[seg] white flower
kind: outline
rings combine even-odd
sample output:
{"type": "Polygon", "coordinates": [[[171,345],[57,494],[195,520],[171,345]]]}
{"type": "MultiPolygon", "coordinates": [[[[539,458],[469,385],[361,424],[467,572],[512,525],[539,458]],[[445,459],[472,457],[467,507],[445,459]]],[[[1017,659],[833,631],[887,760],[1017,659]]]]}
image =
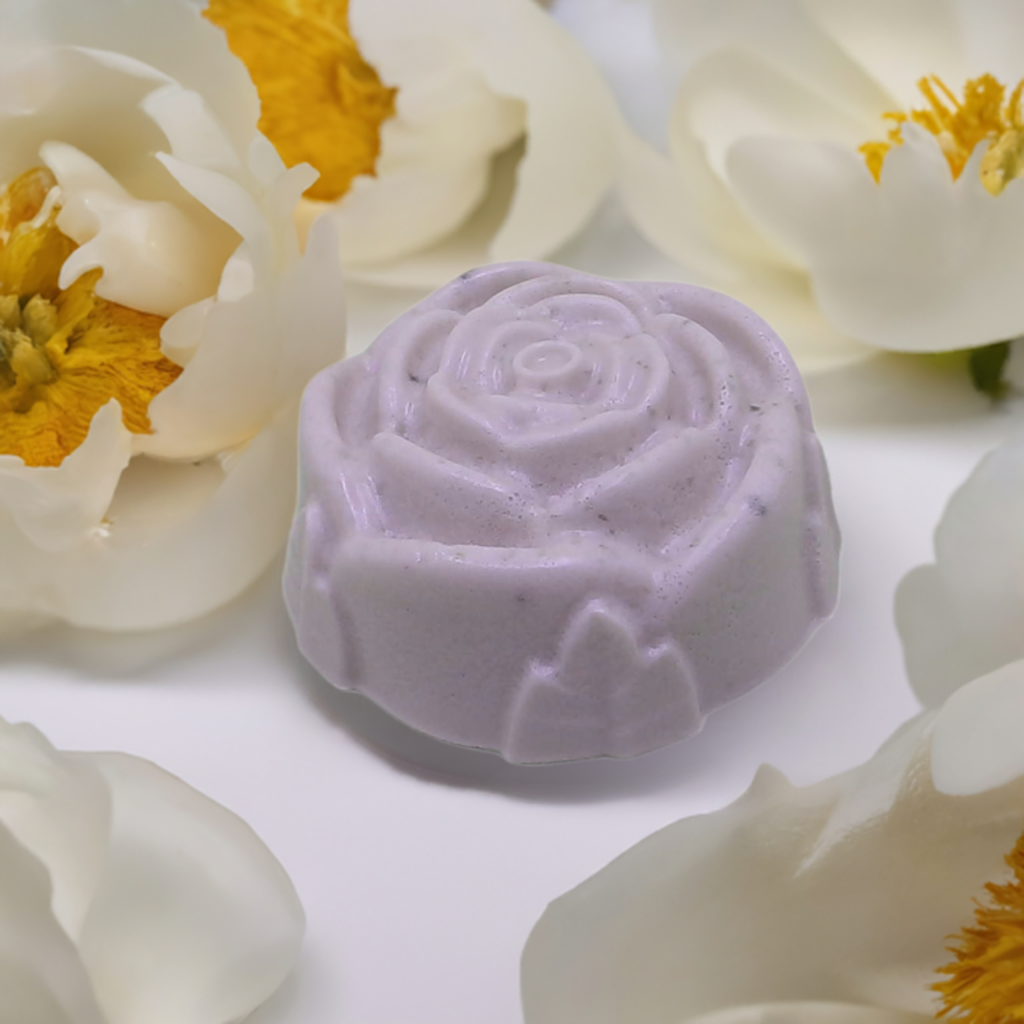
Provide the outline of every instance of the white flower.
{"type": "Polygon", "coordinates": [[[183,0],[13,0],[0,6],[0,434],[0,621],[32,614],[108,629],[153,627],[195,616],[237,595],[267,565],[284,540],[293,502],[295,405],[307,378],[343,353],[344,322],[335,239],[327,223],[315,230],[301,259],[292,217],[301,193],[315,176],[308,167],[288,171],[256,127],[259,101],[244,69],[196,8],[183,0]]]}
{"type": "Polygon", "coordinates": [[[1024,434],[1020,433],[987,456],[950,500],[935,533],[936,563],[914,569],[901,582],[896,594],[896,617],[903,645],[908,674],[919,698],[927,706],[938,706],[952,691],[978,675],[1024,656],[1024,434]]]}
{"type": "Polygon", "coordinates": [[[547,256],[583,226],[616,174],[619,121],[616,105],[599,73],[573,39],[533,0],[211,0],[207,14],[226,30],[230,44],[248,65],[263,99],[262,128],[288,163],[306,160],[323,173],[299,215],[304,224],[327,209],[335,210],[345,266],[355,276],[396,284],[436,286],[467,269],[487,262],[547,256]]]}
{"type": "Polygon", "coordinates": [[[233,814],[149,762],[128,755],[60,753],[33,727],[0,722],[0,1019],[9,1024],[226,1024],[246,1016],[280,985],[297,955],[305,923],[301,905],[284,870],[250,828],[233,814]]]}
{"type": "Polygon", "coordinates": [[[674,56],[686,63],[669,130],[671,159],[644,145],[633,150],[625,188],[636,223],[667,253],[755,306],[780,332],[804,366],[822,366],[858,356],[858,344],[910,352],[961,349],[1013,338],[1024,331],[1024,183],[1016,179],[1024,166],[1024,131],[1019,100],[1010,95],[1024,75],[1024,8],[1004,0],[952,0],[843,3],[836,0],[654,0],[660,35],[674,56]],[[901,125],[886,114],[908,115],[915,110],[924,112],[901,125]]]}
{"type": "Polygon", "coordinates": [[[303,487],[285,575],[285,594],[304,653],[337,685],[365,692],[414,727],[450,741],[498,750],[511,761],[541,762],[645,753],[698,731],[707,713],[753,688],[788,661],[835,605],[839,540],[824,463],[799,377],[778,339],[752,312],[726,296],[693,286],[610,281],[549,264],[522,262],[489,266],[463,275],[396,320],[365,353],[323,371],[306,391],[300,444],[303,487]]]}
{"type": "Polygon", "coordinates": [[[891,1024],[931,1019],[941,1003],[933,984],[943,982],[942,1000],[972,1021],[1011,1020],[1022,1004],[1024,948],[1024,770],[1024,662],[1016,662],[957,691],[941,710],[924,713],[900,729],[867,764],[807,788],[794,787],[774,769],[764,767],[745,796],[719,812],[678,822],[644,841],[549,907],[528,941],[523,960],[524,1007],[527,1024],[680,1024],[694,1020],[750,1024],[815,1022],[891,1024]],[[982,934],[973,939],[962,932],[975,924],[976,899],[987,906],[997,898],[1006,914],[977,912],[982,934]],[[1017,887],[996,895],[985,887],[1011,878],[1006,858],[1011,856],[1017,887]],[[988,999],[990,1014],[974,1015],[988,999]]]}

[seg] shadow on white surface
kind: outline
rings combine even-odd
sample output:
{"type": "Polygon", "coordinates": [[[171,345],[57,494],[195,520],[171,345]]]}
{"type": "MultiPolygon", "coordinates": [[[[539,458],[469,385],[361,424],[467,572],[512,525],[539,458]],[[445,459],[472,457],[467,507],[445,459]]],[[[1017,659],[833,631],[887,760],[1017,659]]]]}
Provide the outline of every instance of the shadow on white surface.
{"type": "Polygon", "coordinates": [[[941,357],[880,353],[860,364],[808,377],[806,381],[817,428],[847,428],[868,436],[908,427],[918,428],[933,425],[951,431],[968,421],[984,422],[993,417],[1009,418],[1021,412],[1020,396],[997,402],[975,390],[971,383],[964,354],[941,357]]]}

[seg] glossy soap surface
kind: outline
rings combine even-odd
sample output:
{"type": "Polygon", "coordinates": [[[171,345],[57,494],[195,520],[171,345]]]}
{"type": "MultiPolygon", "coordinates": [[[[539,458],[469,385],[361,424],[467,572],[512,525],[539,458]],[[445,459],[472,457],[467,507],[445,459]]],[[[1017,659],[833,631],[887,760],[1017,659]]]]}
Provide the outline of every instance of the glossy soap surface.
{"type": "Polygon", "coordinates": [[[509,760],[528,763],[642,754],[696,732],[708,712],[757,685],[789,659],[836,603],[838,536],[825,466],[812,426],[803,385],[781,341],[752,311],[726,296],[689,285],[609,281],[549,264],[519,263],[486,267],[459,277],[394,322],[365,353],[321,372],[307,391],[302,415],[300,503],[289,549],[285,595],[304,655],[336,686],[363,692],[406,723],[446,741],[496,750],[509,760]]]}

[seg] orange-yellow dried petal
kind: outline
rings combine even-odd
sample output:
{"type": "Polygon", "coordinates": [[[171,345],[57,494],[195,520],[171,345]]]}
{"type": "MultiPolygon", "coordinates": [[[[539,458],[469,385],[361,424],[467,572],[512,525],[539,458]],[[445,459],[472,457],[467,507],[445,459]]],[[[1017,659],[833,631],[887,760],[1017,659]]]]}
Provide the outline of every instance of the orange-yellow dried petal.
{"type": "Polygon", "coordinates": [[[975,1024],[1007,1024],[1024,1021],[1024,834],[1006,860],[1015,878],[1004,885],[989,883],[985,888],[991,899],[987,904],[977,904],[974,926],[965,927],[950,950],[956,959],[938,970],[947,977],[931,986],[942,997],[942,1007],[937,1016],[975,1024]]]}
{"type": "Polygon", "coordinates": [[[348,28],[348,0],[210,0],[205,15],[225,31],[230,49],[246,64],[261,99],[260,130],[270,139],[288,167],[306,161],[320,172],[320,179],[306,192],[311,198],[333,201],[346,193],[356,175],[374,174],[379,153],[381,124],[394,115],[396,90],[383,85],[375,69],[364,60],[348,28]]]}

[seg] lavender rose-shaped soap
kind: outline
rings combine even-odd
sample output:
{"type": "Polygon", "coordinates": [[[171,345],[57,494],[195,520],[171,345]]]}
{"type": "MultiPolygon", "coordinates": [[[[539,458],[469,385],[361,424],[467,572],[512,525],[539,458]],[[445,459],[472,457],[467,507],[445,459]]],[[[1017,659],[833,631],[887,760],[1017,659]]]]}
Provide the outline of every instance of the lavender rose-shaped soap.
{"type": "Polygon", "coordinates": [[[409,725],[447,741],[496,750],[513,762],[540,762],[641,754],[694,733],[708,712],[754,687],[785,663],[835,605],[838,541],[826,470],[798,373],[777,335],[749,309],[724,295],[688,285],[608,281],[553,265],[516,262],[468,272],[397,319],[365,353],[323,371],[307,389],[302,415],[300,504],[290,543],[284,590],[302,652],[336,686],[362,692],[409,725]]]}

